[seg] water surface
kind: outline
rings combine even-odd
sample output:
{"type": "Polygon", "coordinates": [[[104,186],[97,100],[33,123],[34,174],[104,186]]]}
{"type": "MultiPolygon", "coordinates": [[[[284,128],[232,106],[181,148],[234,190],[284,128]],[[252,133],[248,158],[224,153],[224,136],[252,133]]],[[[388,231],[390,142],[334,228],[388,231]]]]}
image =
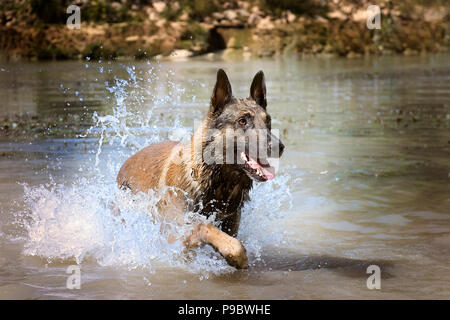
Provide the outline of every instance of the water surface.
{"type": "Polygon", "coordinates": [[[0,71],[1,117],[26,112],[43,117],[57,117],[69,114],[98,121],[81,137],[67,137],[51,135],[2,138],[0,145],[0,298],[51,299],[55,298],[160,299],[343,299],[450,298],[450,63],[449,54],[410,57],[376,57],[360,59],[282,58],[272,60],[226,61],[214,56],[176,62],[72,62],[3,64],[0,71]],[[259,69],[265,71],[268,90],[268,109],[286,147],[276,179],[256,186],[251,195],[253,200],[246,206],[239,235],[250,254],[251,268],[240,272],[226,266],[218,255],[207,248],[200,249],[189,262],[182,258],[176,245],[170,247],[160,236],[148,216],[156,197],[151,194],[135,197],[118,191],[113,180],[120,166],[129,155],[149,143],[166,139],[180,140],[188,136],[195,120],[205,116],[218,67],[226,68],[236,97],[248,96],[251,79],[259,69]],[[74,264],[81,267],[82,285],[80,290],[66,289],[67,267],[74,264]],[[366,285],[368,265],[378,265],[381,269],[381,290],[369,290],[366,285]],[[126,227],[108,213],[110,201],[119,201],[124,209],[126,227]]]}

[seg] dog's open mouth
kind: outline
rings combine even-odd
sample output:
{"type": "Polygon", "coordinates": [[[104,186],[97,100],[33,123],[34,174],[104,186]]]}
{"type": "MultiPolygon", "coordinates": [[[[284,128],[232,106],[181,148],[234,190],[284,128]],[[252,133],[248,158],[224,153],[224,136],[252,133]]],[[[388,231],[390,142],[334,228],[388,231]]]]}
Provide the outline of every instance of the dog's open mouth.
{"type": "Polygon", "coordinates": [[[248,175],[253,179],[259,181],[265,181],[273,179],[275,176],[275,170],[269,163],[263,164],[259,161],[252,158],[244,152],[241,153],[241,158],[244,162],[244,167],[248,175]]]}

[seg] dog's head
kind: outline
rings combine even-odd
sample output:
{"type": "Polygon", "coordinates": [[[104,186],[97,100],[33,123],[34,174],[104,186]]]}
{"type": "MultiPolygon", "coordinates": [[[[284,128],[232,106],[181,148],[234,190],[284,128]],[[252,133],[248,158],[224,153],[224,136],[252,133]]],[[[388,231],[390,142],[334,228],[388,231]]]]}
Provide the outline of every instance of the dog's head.
{"type": "Polygon", "coordinates": [[[208,128],[214,131],[213,138],[208,139],[209,146],[216,150],[215,162],[220,154],[222,163],[245,173],[252,179],[258,181],[266,181],[275,177],[274,169],[267,160],[268,157],[276,158],[282,155],[284,148],[283,143],[271,132],[271,117],[267,112],[266,89],[264,74],[261,70],[255,76],[250,87],[250,94],[248,98],[240,99],[233,97],[231,85],[225,72],[221,68],[217,74],[217,79],[211,99],[211,104],[208,117],[208,128]]]}

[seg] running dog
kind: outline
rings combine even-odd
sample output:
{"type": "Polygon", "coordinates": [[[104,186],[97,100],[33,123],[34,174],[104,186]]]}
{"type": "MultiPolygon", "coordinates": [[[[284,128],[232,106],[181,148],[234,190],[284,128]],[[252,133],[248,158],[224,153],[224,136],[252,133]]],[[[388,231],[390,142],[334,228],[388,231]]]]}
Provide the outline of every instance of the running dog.
{"type": "Polygon", "coordinates": [[[122,166],[117,177],[118,187],[131,189],[132,193],[145,192],[151,190],[158,191],[172,187],[171,191],[166,193],[158,204],[158,213],[166,220],[184,224],[184,216],[188,211],[197,212],[208,217],[214,213],[220,227],[209,224],[197,224],[192,232],[180,239],[168,232],[169,241],[182,240],[187,249],[206,244],[210,245],[224,257],[229,264],[237,268],[248,268],[248,260],[245,248],[236,237],[240,223],[241,209],[246,201],[250,201],[249,194],[253,181],[262,182],[275,178],[275,169],[267,162],[267,157],[280,157],[284,149],[284,145],[271,131],[271,116],[267,113],[266,88],[264,74],[261,70],[255,75],[250,88],[250,97],[242,99],[233,97],[231,85],[225,72],[221,68],[217,73],[217,78],[211,99],[209,111],[200,128],[195,131],[190,142],[186,144],[170,141],[160,142],[146,147],[129,158],[122,166]],[[252,132],[259,132],[252,141],[252,132]]]}

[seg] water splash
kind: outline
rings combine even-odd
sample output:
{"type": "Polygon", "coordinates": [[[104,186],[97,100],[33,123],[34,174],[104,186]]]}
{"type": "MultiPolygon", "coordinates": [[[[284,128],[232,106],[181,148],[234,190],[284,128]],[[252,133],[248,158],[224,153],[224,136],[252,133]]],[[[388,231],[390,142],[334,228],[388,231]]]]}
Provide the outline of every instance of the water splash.
{"type": "MultiPolygon", "coordinates": [[[[152,192],[136,194],[118,189],[114,179],[124,160],[146,145],[166,139],[179,140],[188,138],[192,129],[181,125],[182,121],[178,118],[167,120],[155,117],[153,110],[162,105],[174,105],[185,91],[169,78],[174,74],[156,65],[149,65],[147,70],[138,72],[134,66],[123,66],[129,76],[125,80],[114,76],[114,81],[104,83],[114,107],[111,114],[94,113],[94,124],[82,137],[96,134],[99,143],[93,153],[93,160],[80,166],[80,175],[68,185],[48,184],[33,188],[25,186],[25,196],[26,210],[20,214],[28,231],[24,254],[42,257],[50,261],[60,259],[73,259],[78,263],[91,259],[104,266],[121,266],[131,269],[141,267],[155,272],[154,264],[158,261],[169,266],[184,268],[205,277],[211,274],[220,274],[233,271],[219,254],[209,247],[198,248],[187,254],[183,250],[180,241],[170,244],[160,232],[162,225],[170,222],[156,220],[152,217],[158,216],[156,204],[161,196],[152,192]],[[164,83],[172,89],[162,95],[155,83],[164,83]],[[115,207],[120,208],[120,215],[114,214],[115,207]],[[105,152],[107,144],[110,152],[105,152]]],[[[256,185],[251,194],[252,201],[244,207],[239,236],[243,241],[250,256],[258,258],[266,245],[276,246],[282,243],[283,233],[275,228],[274,221],[283,217],[284,207],[291,202],[286,177],[281,176],[274,180],[256,185]]],[[[173,225],[179,235],[185,233],[189,227],[173,225]]],[[[185,219],[207,219],[190,212],[185,219]]]]}

